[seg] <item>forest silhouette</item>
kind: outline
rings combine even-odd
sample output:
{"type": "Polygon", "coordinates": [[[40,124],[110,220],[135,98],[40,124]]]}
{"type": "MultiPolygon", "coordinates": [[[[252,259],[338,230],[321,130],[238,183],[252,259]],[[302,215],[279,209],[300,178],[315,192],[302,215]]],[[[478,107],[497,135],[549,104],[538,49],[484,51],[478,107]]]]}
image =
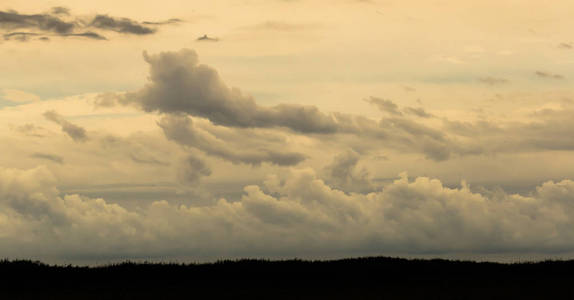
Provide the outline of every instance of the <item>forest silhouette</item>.
{"type": "Polygon", "coordinates": [[[247,299],[559,299],[574,299],[574,261],[549,261],[518,263],[504,263],[461,261],[436,259],[408,259],[384,257],[368,257],[325,261],[287,260],[278,261],[260,260],[229,260],[199,264],[153,263],[139,263],[129,262],[93,267],[66,265],[49,265],[37,261],[21,260],[16,261],[4,260],[0,262],[0,273],[3,277],[2,294],[8,299],[225,299],[232,298],[247,299]]]}

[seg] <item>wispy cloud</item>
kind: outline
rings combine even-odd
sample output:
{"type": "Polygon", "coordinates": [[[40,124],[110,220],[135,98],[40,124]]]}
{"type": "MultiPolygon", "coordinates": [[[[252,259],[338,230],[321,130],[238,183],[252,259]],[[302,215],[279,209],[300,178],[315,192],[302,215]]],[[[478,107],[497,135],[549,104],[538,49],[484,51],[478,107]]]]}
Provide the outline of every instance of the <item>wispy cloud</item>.
{"type": "Polygon", "coordinates": [[[509,80],[502,78],[500,78],[488,76],[486,77],[482,77],[478,79],[478,81],[484,84],[492,86],[499,85],[501,85],[509,83],[509,80]]]}
{"type": "Polygon", "coordinates": [[[535,74],[537,76],[540,78],[553,79],[564,79],[565,77],[563,75],[557,74],[541,71],[536,71],[535,74]]]}
{"type": "Polygon", "coordinates": [[[35,153],[33,153],[30,157],[39,159],[51,161],[59,164],[63,164],[64,162],[63,158],[57,155],[43,153],[37,152],[35,153]]]}

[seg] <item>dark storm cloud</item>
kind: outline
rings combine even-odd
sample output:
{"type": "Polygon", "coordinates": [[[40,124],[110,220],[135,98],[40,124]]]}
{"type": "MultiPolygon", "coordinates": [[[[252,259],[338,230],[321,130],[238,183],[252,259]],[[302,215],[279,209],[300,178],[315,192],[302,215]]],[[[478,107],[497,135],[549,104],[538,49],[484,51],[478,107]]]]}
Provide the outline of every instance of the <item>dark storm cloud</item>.
{"type": "Polygon", "coordinates": [[[86,130],[83,128],[68,121],[62,116],[55,111],[51,110],[47,111],[43,114],[46,119],[55,123],[61,126],[61,130],[69,136],[76,142],[85,142],[88,138],[86,134],[86,130]]]}
{"type": "Polygon", "coordinates": [[[381,112],[385,112],[390,114],[393,115],[402,115],[402,113],[398,110],[398,106],[393,102],[391,100],[387,100],[375,97],[370,97],[370,98],[366,100],[368,102],[376,106],[381,112]]]}
{"type": "Polygon", "coordinates": [[[64,162],[63,158],[57,155],[43,153],[35,152],[37,153],[33,153],[30,157],[39,159],[48,160],[59,164],[63,164],[64,162]]]}
{"type": "MultiPolygon", "coordinates": [[[[165,116],[158,124],[164,132],[167,138],[185,146],[196,148],[212,156],[218,157],[233,163],[241,163],[255,165],[259,165],[264,162],[282,166],[288,166],[295,165],[305,160],[306,156],[302,154],[293,152],[286,152],[282,150],[269,149],[269,146],[264,145],[260,145],[253,147],[242,147],[241,143],[224,141],[213,135],[194,126],[192,119],[188,117],[165,116]]],[[[249,141],[242,141],[245,143],[249,141]]]]}
{"type": "Polygon", "coordinates": [[[542,71],[536,71],[535,74],[537,76],[540,78],[555,79],[564,79],[564,76],[563,76],[559,74],[555,74],[542,71]]]}
{"type": "Polygon", "coordinates": [[[483,84],[492,85],[490,86],[499,85],[505,84],[509,82],[508,80],[503,78],[499,78],[488,76],[486,77],[482,77],[477,80],[483,84]]]}
{"type": "Polygon", "coordinates": [[[136,21],[126,18],[116,18],[106,15],[97,15],[91,22],[88,27],[92,27],[105,30],[109,30],[127,34],[144,35],[151,34],[155,33],[156,30],[150,27],[145,26],[136,21]]]}
{"type": "Polygon", "coordinates": [[[72,16],[69,9],[64,7],[53,7],[50,13],[34,14],[22,14],[15,11],[0,11],[0,29],[8,31],[27,29],[31,32],[26,32],[18,31],[5,34],[4,37],[7,41],[11,39],[22,41],[27,41],[30,36],[41,36],[42,40],[50,39],[46,36],[73,37],[83,37],[96,40],[107,40],[102,34],[91,30],[106,31],[111,31],[124,34],[139,35],[146,35],[153,34],[157,32],[156,26],[179,23],[184,21],[174,18],[166,21],[154,22],[141,22],[127,18],[121,18],[100,14],[90,18],[72,16]]]}

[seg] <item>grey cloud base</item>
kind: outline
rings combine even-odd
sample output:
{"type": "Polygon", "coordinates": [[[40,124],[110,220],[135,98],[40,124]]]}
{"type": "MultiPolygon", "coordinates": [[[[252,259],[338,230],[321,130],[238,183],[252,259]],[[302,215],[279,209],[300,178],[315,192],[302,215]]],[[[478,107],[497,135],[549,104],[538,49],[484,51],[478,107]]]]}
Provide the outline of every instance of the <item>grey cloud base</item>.
{"type": "Polygon", "coordinates": [[[150,82],[140,91],[123,95],[119,101],[123,103],[132,103],[139,106],[145,111],[177,114],[184,113],[193,116],[206,118],[215,124],[225,126],[245,128],[260,128],[285,127],[297,132],[308,133],[331,133],[338,130],[338,123],[334,116],[321,113],[316,107],[284,104],[272,107],[263,107],[258,105],[252,97],[243,94],[239,89],[227,87],[213,68],[200,64],[196,52],[188,49],[184,49],[178,52],[165,52],[155,55],[144,53],[144,57],[150,68],[150,82]]]}
{"type": "Polygon", "coordinates": [[[197,207],[174,204],[159,200],[144,209],[131,211],[119,205],[79,195],[60,195],[55,177],[44,166],[29,170],[0,169],[0,238],[4,246],[0,250],[0,256],[9,258],[28,257],[70,260],[74,257],[85,260],[102,258],[141,257],[191,257],[196,260],[257,255],[261,257],[286,256],[306,257],[322,253],[338,253],[342,255],[361,253],[381,254],[401,252],[405,254],[430,253],[500,253],[528,251],[532,253],[563,253],[574,251],[574,234],[571,229],[574,225],[574,181],[545,182],[528,197],[500,192],[480,194],[471,192],[464,182],[461,188],[446,188],[438,180],[422,177],[410,180],[405,174],[383,189],[367,194],[348,194],[327,185],[310,169],[291,170],[287,176],[270,176],[262,186],[246,186],[241,201],[231,202],[221,198],[215,205],[197,207]]]}
{"type": "MultiPolygon", "coordinates": [[[[286,151],[272,148],[277,148],[279,146],[266,143],[255,135],[247,136],[241,141],[231,141],[229,136],[222,139],[207,131],[194,126],[192,119],[188,117],[174,116],[165,116],[158,124],[162,129],[167,138],[176,142],[181,145],[188,147],[196,148],[205,152],[210,155],[224,159],[233,163],[240,163],[249,164],[257,166],[264,162],[284,166],[295,165],[305,160],[306,156],[300,153],[286,151]],[[255,138],[255,144],[250,145],[253,147],[244,147],[247,142],[255,138]]],[[[240,135],[239,131],[234,134],[240,135]]]]}
{"type": "MultiPolygon", "coordinates": [[[[184,49],[177,52],[164,52],[154,55],[143,54],[150,68],[149,82],[139,91],[114,95],[109,93],[100,95],[96,105],[109,107],[116,103],[136,106],[147,112],[157,112],[173,116],[182,115],[205,118],[216,125],[233,128],[258,128],[287,129],[295,133],[318,137],[336,134],[348,134],[365,137],[375,144],[383,143],[388,147],[415,152],[422,152],[429,158],[435,160],[444,160],[449,158],[451,152],[456,149],[444,133],[411,120],[398,111],[398,106],[388,100],[384,103],[396,111],[393,115],[378,122],[364,117],[341,113],[323,113],[317,107],[294,104],[284,104],[268,107],[258,105],[253,98],[242,93],[239,89],[228,87],[220,77],[216,70],[200,63],[196,52],[188,49],[184,49]]],[[[164,132],[172,134],[170,139],[182,141],[174,137],[173,133],[188,130],[185,128],[177,129],[171,126],[169,131],[163,126],[164,132]]],[[[290,165],[302,160],[303,156],[293,156],[282,164],[290,165]]],[[[420,117],[431,117],[423,110],[414,112],[420,117]]],[[[255,165],[267,159],[254,159],[255,165]]],[[[185,144],[191,146],[190,137],[185,144]]],[[[234,159],[243,162],[250,159],[234,159]]],[[[195,140],[196,144],[206,144],[195,140]]],[[[374,97],[371,101],[380,101],[374,97]]],[[[231,155],[219,155],[229,157],[231,155]]]]}

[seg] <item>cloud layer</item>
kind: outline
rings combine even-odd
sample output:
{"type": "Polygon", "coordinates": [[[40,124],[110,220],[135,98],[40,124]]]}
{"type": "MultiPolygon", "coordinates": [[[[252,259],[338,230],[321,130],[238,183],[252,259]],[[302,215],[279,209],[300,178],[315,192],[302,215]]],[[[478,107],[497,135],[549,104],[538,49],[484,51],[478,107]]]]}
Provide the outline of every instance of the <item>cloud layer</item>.
{"type": "Polygon", "coordinates": [[[173,18],[167,21],[157,22],[140,22],[127,18],[118,18],[102,14],[98,14],[92,17],[76,17],[72,16],[69,9],[64,7],[53,7],[49,13],[31,14],[22,14],[15,11],[0,11],[0,28],[9,32],[3,35],[5,40],[10,40],[27,41],[35,37],[41,40],[49,40],[49,36],[68,37],[82,37],[97,40],[106,40],[107,38],[101,34],[93,31],[111,31],[123,34],[138,35],[147,35],[156,33],[158,26],[183,22],[179,19],[173,18]]]}
{"type": "MultiPolygon", "coordinates": [[[[481,194],[471,192],[464,182],[460,188],[445,188],[439,180],[422,177],[410,179],[404,174],[382,190],[366,194],[348,194],[327,185],[310,169],[292,170],[286,177],[270,176],[262,186],[254,185],[246,186],[240,201],[232,202],[222,199],[213,205],[198,207],[171,204],[158,199],[144,210],[132,211],[104,200],[75,195],[60,195],[55,178],[45,167],[30,170],[0,169],[0,238],[5,246],[0,251],[3,257],[39,256],[33,249],[42,247],[42,257],[61,258],[73,254],[76,258],[138,256],[153,257],[155,253],[178,256],[185,255],[206,259],[252,255],[283,256],[312,256],[317,252],[334,251],[339,255],[374,253],[442,254],[470,251],[478,254],[529,251],[541,253],[566,252],[574,250],[574,235],[570,229],[574,224],[574,182],[568,180],[542,183],[530,196],[507,194],[501,191],[481,194]]],[[[190,165],[198,164],[192,159],[190,165]]]]}

